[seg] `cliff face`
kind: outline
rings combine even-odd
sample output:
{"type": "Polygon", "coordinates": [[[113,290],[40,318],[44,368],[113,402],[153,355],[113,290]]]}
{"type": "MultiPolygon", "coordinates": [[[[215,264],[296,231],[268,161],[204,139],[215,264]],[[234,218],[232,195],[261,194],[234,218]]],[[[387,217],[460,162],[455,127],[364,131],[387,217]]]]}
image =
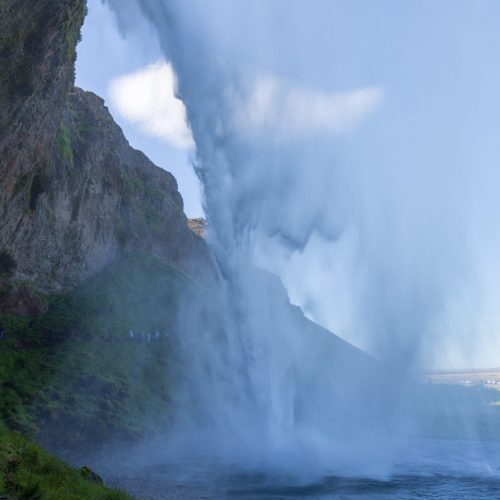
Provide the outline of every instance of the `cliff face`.
{"type": "Polygon", "coordinates": [[[166,427],[171,414],[174,380],[180,377],[178,317],[178,301],[184,295],[206,276],[214,276],[205,242],[189,228],[175,179],[130,146],[99,97],[74,87],[75,48],[85,14],[85,0],[0,0],[0,394],[0,423],[38,437],[53,449],[101,443],[104,439],[135,438],[158,426],[166,427]]]}
{"type": "Polygon", "coordinates": [[[73,87],[75,48],[85,13],[85,0],[5,0],[0,3],[0,111],[0,271],[3,281],[31,281],[41,290],[57,291],[71,288],[121,254],[141,252],[159,257],[166,262],[189,273],[193,272],[195,263],[206,257],[205,243],[188,228],[182,201],[174,177],[150,162],[144,154],[131,148],[99,97],[73,87]]]}

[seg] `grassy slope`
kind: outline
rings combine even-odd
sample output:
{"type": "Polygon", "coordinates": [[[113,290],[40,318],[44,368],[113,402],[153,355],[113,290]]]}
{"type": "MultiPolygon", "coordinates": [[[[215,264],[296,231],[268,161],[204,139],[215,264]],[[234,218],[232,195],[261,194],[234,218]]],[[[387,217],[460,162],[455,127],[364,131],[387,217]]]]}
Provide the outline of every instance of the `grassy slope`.
{"type": "Polygon", "coordinates": [[[177,346],[174,335],[176,302],[180,289],[193,284],[184,275],[153,258],[142,256],[130,256],[116,261],[103,271],[85,282],[69,295],[47,297],[51,307],[43,317],[30,319],[0,313],[0,321],[6,336],[0,342],[0,419],[11,429],[18,430],[30,436],[37,436],[52,449],[73,449],[99,443],[102,439],[137,438],[156,427],[168,424],[172,402],[172,385],[178,369],[177,346]],[[139,332],[152,333],[160,330],[161,338],[150,343],[140,340],[139,332]],[[127,337],[130,329],[136,333],[133,341],[127,337]]]}
{"type": "Polygon", "coordinates": [[[0,493],[25,500],[46,499],[62,499],[66,500],[89,499],[125,500],[131,497],[119,491],[107,489],[104,485],[92,482],[84,478],[80,471],[71,468],[58,459],[50,455],[18,433],[9,431],[5,427],[0,425],[0,493]]]}

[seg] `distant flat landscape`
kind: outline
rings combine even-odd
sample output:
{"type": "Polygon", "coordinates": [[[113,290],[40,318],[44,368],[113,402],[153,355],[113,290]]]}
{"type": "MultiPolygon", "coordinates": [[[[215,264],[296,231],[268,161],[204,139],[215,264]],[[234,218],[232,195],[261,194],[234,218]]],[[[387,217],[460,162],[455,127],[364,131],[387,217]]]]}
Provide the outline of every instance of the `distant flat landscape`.
{"type": "Polygon", "coordinates": [[[436,371],[424,373],[423,378],[429,382],[433,383],[469,386],[483,386],[489,388],[500,390],[500,368],[493,368],[489,369],[465,370],[436,371]]]}

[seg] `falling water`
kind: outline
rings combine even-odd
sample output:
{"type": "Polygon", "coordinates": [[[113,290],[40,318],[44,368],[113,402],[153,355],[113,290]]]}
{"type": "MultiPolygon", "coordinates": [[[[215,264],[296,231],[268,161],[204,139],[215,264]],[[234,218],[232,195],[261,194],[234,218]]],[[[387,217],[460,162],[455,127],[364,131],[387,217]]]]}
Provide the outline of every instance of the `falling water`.
{"type": "MultiPolygon", "coordinates": [[[[457,478],[466,467],[471,474],[496,474],[496,446],[483,453],[478,447],[451,440],[443,449],[416,438],[435,436],[437,413],[455,422],[462,441],[478,435],[473,408],[483,396],[470,402],[459,392],[440,392],[415,381],[414,375],[453,337],[459,322],[450,318],[470,297],[464,288],[478,280],[473,263],[481,239],[473,240],[463,202],[476,196],[463,163],[432,168],[424,164],[429,158],[422,153],[420,169],[412,158],[379,166],[361,153],[350,160],[345,152],[352,129],[364,127],[364,134],[377,136],[375,115],[390,95],[380,82],[367,80],[349,91],[327,61],[337,10],[334,2],[298,3],[281,2],[110,1],[124,30],[133,29],[133,16],[145,16],[157,32],[166,58],[176,71],[178,95],[185,105],[196,148],[193,164],[204,188],[204,207],[209,223],[207,238],[220,272],[217,294],[188,298],[182,317],[190,375],[179,411],[179,422],[168,438],[169,452],[177,457],[194,451],[253,470],[281,470],[295,477],[335,475],[388,478],[404,469],[405,478],[436,473],[457,478]],[[300,310],[290,305],[289,296],[315,319],[344,326],[338,333],[369,351],[377,361],[304,318],[300,310]],[[310,303],[305,292],[316,287],[316,298],[310,303]],[[346,296],[352,297],[345,310],[341,307],[346,296]],[[320,86],[324,79],[335,91],[320,86]]],[[[483,426],[491,429],[490,413],[483,426]]]]}

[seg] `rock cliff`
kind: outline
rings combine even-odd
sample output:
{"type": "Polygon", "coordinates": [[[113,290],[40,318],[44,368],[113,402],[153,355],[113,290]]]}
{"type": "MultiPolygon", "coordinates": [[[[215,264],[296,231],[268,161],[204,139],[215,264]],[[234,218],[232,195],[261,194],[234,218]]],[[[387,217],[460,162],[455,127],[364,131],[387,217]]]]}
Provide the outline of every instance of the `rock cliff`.
{"type": "Polygon", "coordinates": [[[0,5],[0,111],[0,274],[4,283],[30,281],[41,291],[64,291],[70,289],[120,255],[131,253],[143,253],[156,256],[184,272],[194,273],[195,263],[206,257],[205,243],[188,228],[182,201],[174,176],[154,165],[142,152],[132,149],[99,97],[74,86],[75,49],[85,14],[85,0],[1,0],[0,5]]]}
{"type": "Polygon", "coordinates": [[[175,179],[171,174],[153,164],[143,153],[132,148],[98,96],[74,87],[75,50],[85,13],[85,0],[0,0],[0,424],[36,437],[53,450],[77,449],[115,439],[135,439],[155,429],[166,427],[172,414],[175,384],[182,371],[179,354],[178,307],[179,297],[211,276],[213,268],[204,241],[189,228],[175,179]]]}

